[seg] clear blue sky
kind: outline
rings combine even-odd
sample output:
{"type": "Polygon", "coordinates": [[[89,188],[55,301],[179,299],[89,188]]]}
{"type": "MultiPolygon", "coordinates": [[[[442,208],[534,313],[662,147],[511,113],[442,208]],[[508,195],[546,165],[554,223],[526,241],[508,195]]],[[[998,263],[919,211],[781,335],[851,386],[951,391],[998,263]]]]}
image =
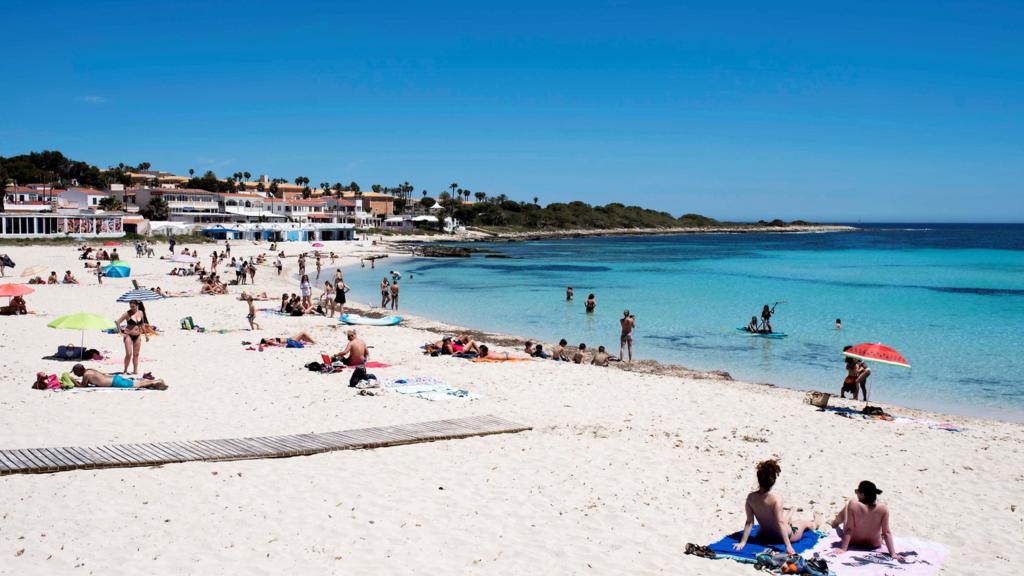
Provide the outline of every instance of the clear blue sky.
{"type": "Polygon", "coordinates": [[[4,0],[0,5],[0,156],[50,148],[99,165],[150,161],[154,168],[181,173],[211,169],[222,175],[239,170],[280,177],[390,185],[407,180],[434,193],[456,180],[465,188],[522,199],[617,201],[731,219],[800,218],[835,221],[1024,221],[1024,2],[847,2],[767,3],[515,2],[502,7],[490,2],[145,2],[4,0]]]}

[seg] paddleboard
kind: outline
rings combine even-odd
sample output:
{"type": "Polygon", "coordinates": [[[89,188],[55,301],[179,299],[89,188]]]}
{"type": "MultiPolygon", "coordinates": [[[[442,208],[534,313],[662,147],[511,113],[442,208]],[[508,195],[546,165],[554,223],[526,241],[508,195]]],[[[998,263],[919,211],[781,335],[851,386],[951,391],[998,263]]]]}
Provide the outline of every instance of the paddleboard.
{"type": "Polygon", "coordinates": [[[347,324],[354,325],[387,326],[398,325],[402,318],[398,316],[388,316],[380,318],[371,318],[353,314],[345,314],[340,317],[339,321],[347,324]]]}
{"type": "Polygon", "coordinates": [[[774,332],[770,333],[754,333],[747,331],[745,327],[740,327],[735,329],[736,330],[750,336],[766,338],[773,339],[780,339],[789,336],[785,333],[774,332]]]}

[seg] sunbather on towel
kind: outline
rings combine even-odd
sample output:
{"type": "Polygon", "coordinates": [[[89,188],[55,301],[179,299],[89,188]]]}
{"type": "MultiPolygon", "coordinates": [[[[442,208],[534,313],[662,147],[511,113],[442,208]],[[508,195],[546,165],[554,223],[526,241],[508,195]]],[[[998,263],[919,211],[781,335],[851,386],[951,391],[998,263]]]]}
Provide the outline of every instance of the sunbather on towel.
{"type": "Polygon", "coordinates": [[[889,512],[886,504],[877,502],[877,495],[883,493],[871,481],[862,481],[855,490],[856,498],[850,500],[831,522],[832,526],[838,529],[842,526],[842,536],[840,547],[834,551],[837,555],[846,552],[850,546],[874,549],[880,547],[883,540],[890,555],[895,561],[902,561],[903,557],[896,552],[892,534],[889,528],[889,512]]]}
{"type": "Polygon", "coordinates": [[[290,341],[298,342],[304,344],[316,344],[315,340],[305,331],[300,331],[300,332],[290,337],[279,337],[265,338],[261,339],[260,344],[261,349],[266,346],[277,347],[288,347],[290,341]]]}
{"type": "Polygon", "coordinates": [[[795,554],[791,542],[801,540],[806,530],[816,530],[820,522],[817,514],[814,521],[793,521],[791,512],[787,513],[784,509],[782,499],[771,491],[781,470],[776,460],[766,460],[757,465],[756,472],[759,489],[748,494],[745,503],[746,521],[741,541],[733,546],[738,551],[743,549],[746,545],[756,519],[760,526],[757,540],[766,544],[783,543],[789,555],[795,554]]]}
{"type": "Polygon", "coordinates": [[[141,388],[159,390],[166,390],[168,386],[160,379],[144,379],[134,380],[121,374],[110,375],[94,369],[86,369],[82,364],[76,364],[72,369],[72,373],[79,379],[71,378],[77,387],[102,387],[125,388],[141,388]]]}
{"type": "Polygon", "coordinates": [[[332,360],[336,361],[340,361],[349,366],[357,366],[365,363],[368,356],[368,348],[365,342],[357,336],[357,332],[353,329],[347,331],[348,344],[341,352],[332,356],[332,360]]]}

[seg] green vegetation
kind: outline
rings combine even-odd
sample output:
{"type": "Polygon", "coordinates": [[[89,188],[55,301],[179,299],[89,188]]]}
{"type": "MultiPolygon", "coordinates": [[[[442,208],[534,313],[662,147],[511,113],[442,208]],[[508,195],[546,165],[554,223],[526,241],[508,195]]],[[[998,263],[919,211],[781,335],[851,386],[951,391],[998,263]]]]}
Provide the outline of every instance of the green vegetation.
{"type": "Polygon", "coordinates": [[[655,211],[636,206],[626,206],[620,203],[613,203],[602,206],[592,206],[584,202],[554,203],[542,207],[537,203],[515,202],[501,196],[471,204],[464,204],[458,199],[442,193],[441,204],[444,208],[444,216],[453,216],[465,225],[492,228],[567,230],[572,229],[661,228],[673,228],[707,226],[721,224],[714,219],[695,214],[686,214],[678,218],[666,212],[655,211]]]}

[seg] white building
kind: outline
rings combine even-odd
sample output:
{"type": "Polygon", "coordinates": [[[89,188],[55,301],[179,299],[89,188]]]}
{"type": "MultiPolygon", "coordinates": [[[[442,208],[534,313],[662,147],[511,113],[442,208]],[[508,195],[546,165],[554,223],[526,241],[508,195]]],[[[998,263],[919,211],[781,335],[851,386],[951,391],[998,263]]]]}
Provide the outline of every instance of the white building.
{"type": "Polygon", "coordinates": [[[63,201],[63,205],[70,207],[75,205],[80,209],[85,209],[98,210],[100,201],[111,196],[110,192],[87,188],[77,187],[72,187],[61,192],[60,197],[63,201]]]}

